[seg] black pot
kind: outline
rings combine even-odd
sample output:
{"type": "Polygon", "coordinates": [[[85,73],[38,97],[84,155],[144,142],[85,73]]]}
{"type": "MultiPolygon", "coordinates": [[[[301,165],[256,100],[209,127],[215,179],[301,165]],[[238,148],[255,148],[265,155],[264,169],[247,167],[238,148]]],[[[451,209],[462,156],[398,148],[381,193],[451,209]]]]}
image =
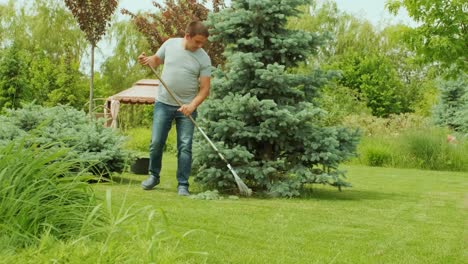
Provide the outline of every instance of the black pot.
{"type": "Polygon", "coordinates": [[[134,172],[132,173],[142,175],[146,175],[148,174],[149,164],[149,158],[137,158],[133,164],[131,166],[131,172],[134,172]]]}

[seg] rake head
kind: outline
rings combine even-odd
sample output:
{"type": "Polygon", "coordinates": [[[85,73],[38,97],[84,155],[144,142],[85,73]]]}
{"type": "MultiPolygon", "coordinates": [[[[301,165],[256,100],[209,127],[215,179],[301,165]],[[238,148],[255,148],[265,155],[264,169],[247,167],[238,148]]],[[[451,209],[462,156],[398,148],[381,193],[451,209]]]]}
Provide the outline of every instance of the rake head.
{"type": "Polygon", "coordinates": [[[252,192],[252,190],[246,185],[245,184],[239,177],[235,177],[236,182],[238,187],[241,194],[245,196],[251,196],[252,192]]]}
{"type": "Polygon", "coordinates": [[[242,180],[237,174],[234,170],[230,164],[228,164],[228,167],[235,179],[237,185],[239,189],[241,195],[247,196],[251,196],[252,192],[252,191],[242,180]]]}

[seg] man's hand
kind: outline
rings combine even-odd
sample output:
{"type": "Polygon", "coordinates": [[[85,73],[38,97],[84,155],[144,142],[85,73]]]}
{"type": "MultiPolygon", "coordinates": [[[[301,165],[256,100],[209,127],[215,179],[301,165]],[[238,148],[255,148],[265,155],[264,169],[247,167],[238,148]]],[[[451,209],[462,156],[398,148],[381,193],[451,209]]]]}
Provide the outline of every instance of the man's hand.
{"type": "Polygon", "coordinates": [[[150,58],[146,56],[145,52],[142,52],[138,57],[138,62],[143,65],[148,65],[150,58]]]}
{"type": "Polygon", "coordinates": [[[178,110],[178,111],[183,113],[184,115],[188,117],[189,116],[193,113],[194,110],[195,112],[196,107],[192,106],[194,105],[189,104],[185,104],[181,106],[178,110]]]}
{"type": "Polygon", "coordinates": [[[154,68],[155,68],[161,64],[162,64],[161,58],[160,60],[156,55],[150,56],[146,56],[145,52],[142,52],[137,58],[139,63],[143,65],[149,65],[154,68]]]}

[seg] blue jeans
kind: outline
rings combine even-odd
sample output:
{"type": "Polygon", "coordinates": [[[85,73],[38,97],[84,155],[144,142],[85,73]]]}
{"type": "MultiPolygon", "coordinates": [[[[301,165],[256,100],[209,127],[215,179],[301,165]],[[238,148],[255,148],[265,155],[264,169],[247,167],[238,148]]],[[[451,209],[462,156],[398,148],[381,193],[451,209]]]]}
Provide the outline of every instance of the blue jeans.
{"type": "MultiPolygon", "coordinates": [[[[157,101],[154,106],[152,134],[150,146],[150,154],[149,173],[159,179],[162,166],[162,158],[167,137],[172,125],[174,119],[176,124],[177,140],[178,161],[177,174],[178,186],[189,186],[189,179],[192,163],[192,144],[194,129],[194,125],[189,118],[176,110],[180,107],[165,104],[157,101]]],[[[194,111],[191,116],[195,119],[197,115],[196,111],[194,111]]]]}

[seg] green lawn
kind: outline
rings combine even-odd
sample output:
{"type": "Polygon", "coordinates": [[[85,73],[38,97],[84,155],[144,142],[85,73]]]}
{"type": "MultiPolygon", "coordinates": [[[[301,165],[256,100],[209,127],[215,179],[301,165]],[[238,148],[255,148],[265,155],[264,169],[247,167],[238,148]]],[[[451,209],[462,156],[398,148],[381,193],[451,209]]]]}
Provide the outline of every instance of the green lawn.
{"type": "Polygon", "coordinates": [[[466,263],[468,255],[467,244],[468,173],[443,172],[352,166],[347,167],[349,181],[355,186],[340,192],[330,186],[315,186],[305,197],[293,199],[267,199],[245,198],[238,200],[196,200],[177,196],[175,176],[176,159],[166,154],[161,185],[151,191],[141,191],[139,184],[145,176],[123,175],[121,183],[95,185],[98,196],[106,200],[106,195],[112,194],[113,214],[118,216],[115,223],[127,213],[135,215],[117,227],[106,243],[89,241],[72,243],[44,242],[42,248],[26,250],[2,259],[9,261],[34,263],[43,262],[47,263],[92,262],[148,263],[152,261],[159,263],[466,263]],[[151,208],[155,209],[155,216],[151,219],[151,208]],[[100,253],[103,257],[97,258],[100,253]]]}

